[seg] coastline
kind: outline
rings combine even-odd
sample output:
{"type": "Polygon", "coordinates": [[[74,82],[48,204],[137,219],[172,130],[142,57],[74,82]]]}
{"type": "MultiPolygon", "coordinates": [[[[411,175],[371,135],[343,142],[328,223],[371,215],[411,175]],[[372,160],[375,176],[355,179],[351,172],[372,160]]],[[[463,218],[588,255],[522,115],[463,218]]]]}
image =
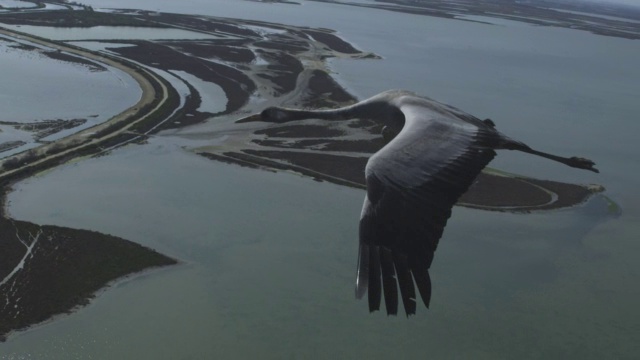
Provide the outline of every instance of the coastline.
{"type": "Polygon", "coordinates": [[[3,159],[2,163],[4,171],[0,172],[0,185],[6,185],[15,180],[49,167],[67,161],[78,154],[83,156],[101,151],[101,147],[117,136],[129,130],[137,124],[142,123],[160,109],[167,102],[169,98],[167,85],[157,76],[147,70],[137,67],[126,66],[123,62],[82,49],[62,44],[58,42],[52,42],[26,34],[13,31],[0,27],[0,34],[32,42],[60,51],[65,51],[84,58],[116,68],[126,73],[136,81],[142,90],[141,98],[133,105],[105,122],[73,134],[59,140],[38,147],[26,153],[22,153],[3,159]],[[27,157],[29,161],[23,161],[20,157],[27,157]],[[8,167],[12,162],[17,165],[8,167]]]}
{"type": "MultiPolygon", "coordinates": [[[[119,68],[134,77],[144,92],[138,103],[104,123],[38,149],[36,157],[0,174],[0,184],[5,192],[13,182],[74,159],[100,154],[120,145],[139,140],[162,129],[175,129],[205,121],[215,116],[230,118],[240,113],[250,112],[269,104],[297,107],[335,107],[355,102],[356,98],[336,82],[326,64],[328,58],[337,57],[355,59],[378,59],[376,55],[358,50],[327,29],[309,29],[260,22],[210,18],[195,18],[183,15],[142,13],[138,16],[156,21],[161,20],[183,28],[190,25],[193,31],[216,32],[221,29],[241,39],[232,40],[226,39],[223,44],[169,41],[128,41],[129,48],[111,49],[123,58],[118,60],[58,42],[50,42],[22,34],[52,48],[72,52],[85,58],[119,68]],[[192,88],[182,108],[177,105],[175,91],[166,80],[146,67],[167,71],[183,69],[204,80],[220,84],[229,99],[226,109],[217,115],[197,111],[203,97],[192,88]],[[247,25],[264,27],[276,31],[261,34],[252,30],[247,25]],[[258,96],[264,101],[258,105],[251,102],[251,96],[258,96]],[[229,50],[238,47],[252,49],[251,53],[229,50]],[[210,65],[199,58],[204,55],[213,57],[210,65]],[[206,53],[212,46],[217,46],[215,54],[206,53]],[[159,58],[149,55],[149,51],[163,55],[159,58]],[[61,143],[63,150],[52,151],[61,143]],[[142,66],[127,62],[134,61],[142,66]]],[[[369,155],[381,147],[380,127],[361,118],[335,126],[311,121],[283,126],[263,124],[252,127],[225,122],[215,134],[229,137],[224,143],[187,149],[208,158],[273,171],[293,171],[315,179],[363,189],[364,183],[363,169],[369,155]]],[[[458,205],[488,210],[519,212],[554,209],[581,204],[602,188],[532,179],[484,172],[458,205]],[[503,191],[507,183],[509,191],[503,191]]],[[[15,233],[35,234],[48,228],[7,218],[3,195],[1,220],[7,231],[6,243],[0,243],[4,257],[1,261],[0,276],[11,272],[24,254],[22,247],[27,245],[24,239],[10,237],[15,233]]],[[[64,229],[65,234],[77,240],[87,238],[112,239],[107,235],[82,230],[64,229]]],[[[76,304],[61,311],[68,312],[86,304],[96,293],[97,289],[88,295],[67,294],[76,304]]],[[[37,267],[48,263],[53,269],[62,266],[53,259],[41,260],[37,267]]],[[[29,282],[33,286],[48,281],[46,277],[36,278],[29,282]]],[[[95,279],[101,289],[114,280],[95,279]]],[[[165,257],[159,263],[167,265],[176,260],[165,257]]],[[[99,255],[97,245],[86,252],[99,255]]],[[[148,255],[154,251],[148,249],[137,249],[148,255]]],[[[143,269],[153,265],[136,262],[143,269]]],[[[13,328],[20,329],[27,325],[22,324],[13,328]]],[[[94,264],[84,264],[89,270],[94,264]]],[[[117,243],[127,243],[123,238],[117,243]]],[[[113,248],[106,253],[116,253],[113,248]]],[[[30,257],[28,266],[34,264],[30,257]]]]}

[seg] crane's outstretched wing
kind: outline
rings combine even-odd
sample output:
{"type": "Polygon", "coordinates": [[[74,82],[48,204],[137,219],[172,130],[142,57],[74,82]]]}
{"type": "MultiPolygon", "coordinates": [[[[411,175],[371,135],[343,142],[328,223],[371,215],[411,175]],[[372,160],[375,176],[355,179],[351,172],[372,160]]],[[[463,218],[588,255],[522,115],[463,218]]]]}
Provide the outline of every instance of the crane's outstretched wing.
{"type": "Polygon", "coordinates": [[[398,284],[407,316],[416,312],[416,296],[414,280],[425,305],[429,306],[431,294],[431,283],[428,271],[432,262],[434,254],[452,208],[458,199],[469,187],[480,172],[495,156],[493,149],[499,135],[489,126],[477,126],[480,120],[451,116],[416,105],[402,105],[401,109],[405,117],[405,125],[397,137],[370,158],[366,168],[367,191],[360,221],[360,236],[356,296],[360,299],[368,289],[369,311],[379,310],[382,292],[384,292],[387,314],[396,314],[398,306],[398,284]]]}

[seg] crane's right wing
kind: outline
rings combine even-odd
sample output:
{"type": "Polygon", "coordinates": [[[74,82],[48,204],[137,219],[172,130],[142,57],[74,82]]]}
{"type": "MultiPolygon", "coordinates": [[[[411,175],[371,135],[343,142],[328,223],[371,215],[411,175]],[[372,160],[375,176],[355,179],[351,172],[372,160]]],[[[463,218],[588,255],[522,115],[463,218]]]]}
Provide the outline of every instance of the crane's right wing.
{"type": "Polygon", "coordinates": [[[405,125],[397,137],[372,157],[367,164],[366,171],[367,192],[360,220],[360,236],[356,296],[360,299],[368,290],[369,310],[374,311],[379,309],[382,291],[384,294],[387,314],[396,314],[398,302],[398,284],[407,316],[416,312],[415,281],[424,303],[428,308],[431,296],[431,281],[428,273],[434,254],[452,208],[458,199],[469,187],[480,172],[495,156],[493,149],[497,134],[491,128],[478,126],[425,111],[421,106],[403,106],[402,110],[405,115],[405,125]]]}

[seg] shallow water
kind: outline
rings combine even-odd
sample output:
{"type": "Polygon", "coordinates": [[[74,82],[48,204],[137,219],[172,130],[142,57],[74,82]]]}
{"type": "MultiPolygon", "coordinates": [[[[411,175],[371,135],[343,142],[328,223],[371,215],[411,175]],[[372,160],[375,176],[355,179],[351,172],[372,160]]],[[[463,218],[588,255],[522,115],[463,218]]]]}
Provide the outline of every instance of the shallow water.
{"type": "MultiPolygon", "coordinates": [[[[105,66],[106,71],[93,71],[85,65],[51,59],[36,51],[23,50],[15,47],[16,43],[3,41],[6,37],[0,36],[0,73],[2,77],[0,88],[0,108],[2,108],[1,121],[23,123],[62,119],[66,120],[77,119],[87,119],[86,123],[79,127],[49,136],[46,140],[53,140],[77,131],[105,121],[137,102],[141,95],[141,90],[134,80],[124,72],[111,67],[105,66]]],[[[0,142],[16,140],[32,142],[32,133],[16,130],[9,126],[1,125],[0,142]]],[[[35,44],[25,41],[24,44],[35,46],[35,44]]],[[[2,156],[8,156],[10,152],[3,152],[2,156]]],[[[36,47],[46,50],[51,50],[37,45],[36,47]]],[[[22,151],[25,147],[14,150],[22,151]]],[[[34,146],[29,143],[26,147],[34,146]]]]}
{"type": "MultiPolygon", "coordinates": [[[[217,163],[186,152],[182,148],[203,145],[176,133],[153,137],[147,145],[130,145],[107,156],[71,164],[19,183],[9,197],[11,214],[18,219],[96,230],[127,238],[183,260],[184,264],[116,284],[80,312],[10,338],[0,349],[14,358],[249,358],[368,358],[414,357],[494,359],[499,358],[633,358],[640,354],[638,318],[640,199],[635,187],[640,181],[635,165],[639,150],[636,144],[640,49],[634,41],[603,37],[576,31],[505,22],[494,26],[351,8],[335,13],[336,5],[307,3],[303,6],[240,3],[235,10],[218,7],[220,15],[246,9],[248,18],[261,16],[271,21],[295,12],[290,21],[300,21],[305,9],[314,8],[315,17],[307,16],[311,25],[338,28],[343,36],[365,50],[384,55],[384,61],[332,61],[343,83],[362,97],[390,87],[405,87],[450,103],[482,117],[492,117],[503,131],[547,151],[594,157],[602,172],[599,176],[517,154],[501,153],[491,166],[506,170],[558,180],[604,184],[607,196],[619,203],[623,212],[616,218],[603,195],[578,208],[531,214],[505,214],[455,208],[431,268],[434,294],[430,311],[422,308],[412,319],[367,313],[366,302],[353,300],[358,218],[364,192],[318,182],[288,173],[270,173],[217,163]],[[358,20],[339,24],[343,17],[356,16],[358,20]],[[394,31],[375,25],[388,24],[394,31]]],[[[208,13],[203,1],[184,4],[184,12],[208,13]]],[[[213,123],[187,129],[184,133],[215,130],[213,123]]],[[[124,2],[104,1],[104,6],[125,7],[124,2]]]]}
{"type": "Polygon", "coordinates": [[[31,7],[35,7],[35,4],[30,2],[13,0],[0,0],[0,6],[7,8],[20,8],[31,7]]]}
{"type": "Polygon", "coordinates": [[[197,110],[201,112],[206,112],[215,113],[222,112],[226,109],[227,101],[226,93],[224,91],[219,85],[204,81],[189,73],[184,71],[172,71],[178,76],[183,79],[194,87],[201,97],[201,105],[197,110]]]}

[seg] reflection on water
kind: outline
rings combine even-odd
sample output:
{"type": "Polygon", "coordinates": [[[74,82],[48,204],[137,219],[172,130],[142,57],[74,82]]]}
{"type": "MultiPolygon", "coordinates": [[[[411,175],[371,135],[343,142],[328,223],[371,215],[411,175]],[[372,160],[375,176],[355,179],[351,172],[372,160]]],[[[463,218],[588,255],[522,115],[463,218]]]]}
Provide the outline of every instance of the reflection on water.
{"type": "MultiPolygon", "coordinates": [[[[424,357],[424,353],[436,358],[632,358],[638,354],[638,292],[640,233],[636,134],[640,54],[635,42],[560,29],[504,24],[493,26],[360,9],[335,12],[337,5],[309,4],[288,7],[240,2],[236,9],[261,9],[247,17],[288,18],[340,29],[343,35],[364,49],[385,55],[385,61],[333,62],[344,83],[363,97],[390,87],[406,87],[495,120],[499,128],[548,152],[592,156],[603,173],[595,175],[515,154],[501,152],[492,165],[507,170],[572,182],[598,182],[609,188],[606,194],[621,204],[623,215],[614,219],[608,213],[606,199],[599,197],[576,209],[520,215],[455,208],[431,269],[434,293],[431,308],[410,319],[367,313],[366,303],[353,300],[357,244],[357,223],[364,192],[314,181],[286,173],[275,174],[215,163],[183,151],[190,143],[178,135],[153,137],[148,145],[121,148],[109,156],[82,161],[19,183],[9,198],[11,213],[17,218],[43,223],[93,229],[127,238],[183,260],[185,264],[121,282],[101,295],[92,305],[68,317],[15,337],[0,347],[5,354],[37,358],[101,357],[176,358],[356,358],[424,357]],[[394,32],[381,27],[381,15],[394,32]],[[302,16],[311,8],[317,16],[302,16]]],[[[198,0],[184,4],[185,11],[205,13],[213,7],[198,0]]],[[[187,131],[211,130],[211,123],[187,131]]],[[[153,1],[154,7],[170,3],[153,1]]],[[[220,6],[215,12],[232,11],[220,6]]]]}

